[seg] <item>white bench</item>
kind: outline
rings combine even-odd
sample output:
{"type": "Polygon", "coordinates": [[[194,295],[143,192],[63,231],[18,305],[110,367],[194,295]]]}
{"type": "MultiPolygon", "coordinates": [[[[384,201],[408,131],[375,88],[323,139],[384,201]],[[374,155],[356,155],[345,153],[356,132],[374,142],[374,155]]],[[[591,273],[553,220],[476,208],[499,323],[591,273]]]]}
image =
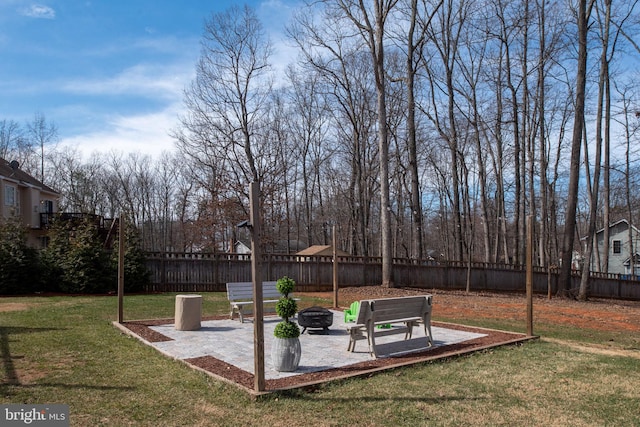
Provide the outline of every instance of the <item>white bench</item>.
{"type": "Polygon", "coordinates": [[[394,334],[404,334],[404,340],[412,338],[413,328],[420,323],[423,324],[424,330],[429,346],[433,345],[431,328],[432,295],[366,300],[361,300],[355,323],[346,325],[349,333],[349,342],[348,351],[354,352],[356,341],[367,338],[371,355],[377,358],[377,354],[375,338],[394,334]],[[391,324],[390,328],[384,327],[391,324]],[[395,327],[394,324],[402,324],[395,327]],[[383,326],[381,329],[376,326],[383,326]]]}
{"type": "MultiPolygon", "coordinates": [[[[239,316],[239,320],[243,323],[244,319],[243,307],[253,305],[254,301],[253,290],[253,286],[252,282],[229,282],[231,283],[226,283],[227,295],[231,307],[230,314],[230,319],[234,319],[234,314],[237,312],[239,316]]],[[[262,283],[263,287],[263,305],[269,306],[270,305],[275,307],[275,303],[280,299],[281,295],[276,288],[276,281],[268,281],[262,283]]]]}

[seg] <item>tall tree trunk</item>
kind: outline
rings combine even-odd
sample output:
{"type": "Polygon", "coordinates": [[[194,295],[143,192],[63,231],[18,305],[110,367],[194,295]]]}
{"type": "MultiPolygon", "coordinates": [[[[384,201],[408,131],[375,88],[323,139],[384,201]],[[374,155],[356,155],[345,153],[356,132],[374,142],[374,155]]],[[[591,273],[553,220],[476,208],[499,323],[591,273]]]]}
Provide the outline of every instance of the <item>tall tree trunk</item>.
{"type": "MultiPolygon", "coordinates": [[[[524,1],[522,60],[522,122],[521,120],[522,132],[521,143],[523,144],[522,157],[522,161],[521,165],[522,189],[527,195],[521,198],[521,206],[520,210],[521,216],[519,227],[520,254],[519,259],[524,266],[526,261],[527,229],[527,223],[526,218],[528,214],[532,216],[532,225],[535,230],[535,195],[533,178],[534,174],[534,160],[535,156],[534,135],[536,129],[528,126],[530,118],[528,76],[528,54],[529,32],[529,0],[524,1]],[[527,214],[527,203],[528,202],[529,211],[527,214]]],[[[536,252],[532,249],[532,253],[536,252]]]]}
{"type": "MultiPolygon", "coordinates": [[[[495,262],[499,261],[499,250],[502,246],[503,260],[505,264],[510,263],[511,259],[509,251],[507,228],[506,203],[504,189],[505,189],[504,172],[504,156],[502,128],[502,124],[504,119],[502,89],[502,68],[500,65],[497,72],[496,103],[495,137],[496,141],[496,157],[495,162],[497,192],[496,196],[497,200],[497,221],[498,237],[496,243],[496,253],[495,262]]],[[[502,44],[500,47],[501,52],[500,56],[502,59],[502,44]]]]}
{"type": "Polygon", "coordinates": [[[552,270],[550,267],[550,256],[552,252],[551,226],[550,195],[550,185],[548,175],[547,135],[545,115],[546,113],[546,88],[545,84],[546,78],[546,60],[547,55],[546,34],[546,0],[538,1],[539,25],[539,50],[538,77],[538,99],[539,121],[539,133],[540,195],[540,230],[539,243],[540,265],[546,267],[547,275],[547,297],[551,299],[552,289],[552,270]]]}
{"type": "Polygon", "coordinates": [[[513,254],[512,263],[521,264],[521,244],[520,240],[521,222],[523,219],[522,210],[522,185],[523,175],[521,171],[521,164],[522,148],[520,124],[519,119],[520,115],[516,85],[514,83],[512,74],[511,49],[508,34],[509,31],[503,22],[502,35],[503,38],[501,42],[504,47],[506,78],[506,83],[511,95],[511,101],[513,128],[512,132],[514,139],[514,150],[513,154],[514,162],[515,197],[514,204],[514,218],[513,222],[516,229],[513,247],[513,254]]]}
{"type": "MultiPolygon", "coordinates": [[[[622,110],[622,124],[624,129],[625,147],[625,170],[624,187],[628,219],[628,241],[630,260],[630,272],[633,276],[637,274],[635,267],[636,259],[635,254],[636,250],[634,246],[632,213],[633,215],[631,176],[632,139],[632,131],[630,127],[629,117],[630,112],[631,99],[627,97],[626,88],[622,91],[616,86],[618,92],[621,96],[622,110]]],[[[636,118],[638,113],[636,112],[636,118]]]]}
{"type": "Polygon", "coordinates": [[[407,131],[409,163],[409,169],[411,184],[411,214],[412,222],[411,227],[414,228],[411,254],[418,259],[423,259],[423,244],[422,240],[423,230],[423,224],[422,205],[420,192],[417,153],[416,126],[415,112],[416,108],[414,87],[416,71],[414,65],[415,46],[414,41],[414,35],[416,26],[417,8],[417,0],[411,0],[411,11],[410,26],[408,34],[406,71],[407,73],[406,81],[407,87],[407,131]]]}
{"type": "Polygon", "coordinates": [[[587,33],[588,29],[587,0],[578,0],[577,14],[578,34],[578,44],[579,42],[576,82],[574,123],[572,136],[569,183],[562,248],[562,261],[559,279],[558,293],[562,296],[569,295],[571,288],[571,273],[573,249],[575,238],[576,218],[579,182],[580,176],[580,159],[585,107],[586,87],[587,52],[587,33]]]}
{"type": "MultiPolygon", "coordinates": [[[[589,199],[590,203],[589,222],[586,247],[578,296],[579,300],[583,301],[587,299],[587,295],[589,274],[594,249],[596,228],[596,221],[598,206],[602,148],[603,106],[609,73],[608,65],[609,34],[611,6],[611,2],[606,0],[605,22],[604,22],[602,38],[602,47],[600,61],[600,69],[598,87],[596,124],[596,141],[594,167],[593,182],[592,189],[589,199]]],[[[589,168],[588,161],[584,167],[589,168]]],[[[608,229],[608,224],[605,224],[605,229],[608,229]]]]}
{"type": "Polygon", "coordinates": [[[454,222],[454,242],[455,246],[454,253],[454,259],[457,261],[464,261],[463,251],[462,216],[460,190],[460,178],[458,152],[458,137],[455,122],[455,109],[453,79],[453,70],[449,68],[447,71],[448,105],[450,133],[448,137],[448,140],[452,171],[453,208],[454,222]]]}
{"type": "Polygon", "coordinates": [[[389,147],[387,123],[384,50],[384,24],[386,15],[392,5],[385,5],[386,1],[382,0],[375,0],[375,31],[373,36],[371,53],[374,64],[377,95],[378,134],[380,172],[381,210],[382,282],[383,286],[393,287],[393,268],[391,230],[391,208],[389,190],[389,147]]]}
{"type": "Polygon", "coordinates": [[[391,215],[389,172],[389,141],[387,123],[384,46],[385,22],[388,15],[399,0],[373,0],[374,16],[374,22],[371,22],[370,13],[364,1],[344,0],[337,0],[337,4],[359,31],[368,47],[371,55],[377,96],[377,118],[378,132],[380,203],[382,274],[382,286],[393,287],[393,255],[392,248],[391,215]]]}

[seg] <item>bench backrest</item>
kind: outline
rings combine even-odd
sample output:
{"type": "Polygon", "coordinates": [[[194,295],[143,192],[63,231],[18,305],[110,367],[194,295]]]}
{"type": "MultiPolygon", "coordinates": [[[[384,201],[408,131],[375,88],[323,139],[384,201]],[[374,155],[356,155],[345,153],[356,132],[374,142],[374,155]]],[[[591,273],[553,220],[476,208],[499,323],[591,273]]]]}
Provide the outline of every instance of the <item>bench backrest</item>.
{"type": "MultiPolygon", "coordinates": [[[[228,301],[253,301],[253,286],[252,282],[230,282],[226,284],[228,301]]],[[[262,283],[263,287],[263,299],[276,299],[282,296],[276,288],[276,281],[268,281],[262,283]]]]}
{"type": "Polygon", "coordinates": [[[355,324],[365,324],[371,316],[371,300],[360,300],[358,310],[355,320],[355,324]]]}
{"type": "Polygon", "coordinates": [[[372,300],[370,309],[374,322],[378,322],[391,321],[397,319],[419,317],[424,319],[426,315],[430,315],[432,304],[431,305],[432,295],[423,295],[425,296],[405,297],[380,299],[372,300]]]}

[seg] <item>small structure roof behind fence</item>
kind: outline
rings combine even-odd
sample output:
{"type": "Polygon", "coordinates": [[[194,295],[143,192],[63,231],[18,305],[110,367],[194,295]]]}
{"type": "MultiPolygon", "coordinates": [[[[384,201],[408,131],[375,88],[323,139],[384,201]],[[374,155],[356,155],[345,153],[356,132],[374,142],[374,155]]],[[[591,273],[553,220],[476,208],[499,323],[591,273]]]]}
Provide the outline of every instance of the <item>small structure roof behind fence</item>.
{"type": "MultiPolygon", "coordinates": [[[[313,245],[295,254],[297,255],[306,256],[333,256],[333,247],[330,245],[313,245]]],[[[349,256],[349,254],[337,248],[336,253],[339,256],[349,256]]]]}

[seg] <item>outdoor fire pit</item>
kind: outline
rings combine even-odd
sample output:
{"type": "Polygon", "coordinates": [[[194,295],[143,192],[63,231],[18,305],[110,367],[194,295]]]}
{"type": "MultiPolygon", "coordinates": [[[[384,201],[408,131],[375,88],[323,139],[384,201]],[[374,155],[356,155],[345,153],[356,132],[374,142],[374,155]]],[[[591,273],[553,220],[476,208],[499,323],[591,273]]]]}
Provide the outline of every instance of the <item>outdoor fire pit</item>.
{"type": "Polygon", "coordinates": [[[333,322],[333,313],[329,310],[325,308],[317,306],[314,306],[298,311],[298,324],[303,328],[302,333],[304,333],[307,328],[318,329],[323,329],[326,333],[333,322]]]}

